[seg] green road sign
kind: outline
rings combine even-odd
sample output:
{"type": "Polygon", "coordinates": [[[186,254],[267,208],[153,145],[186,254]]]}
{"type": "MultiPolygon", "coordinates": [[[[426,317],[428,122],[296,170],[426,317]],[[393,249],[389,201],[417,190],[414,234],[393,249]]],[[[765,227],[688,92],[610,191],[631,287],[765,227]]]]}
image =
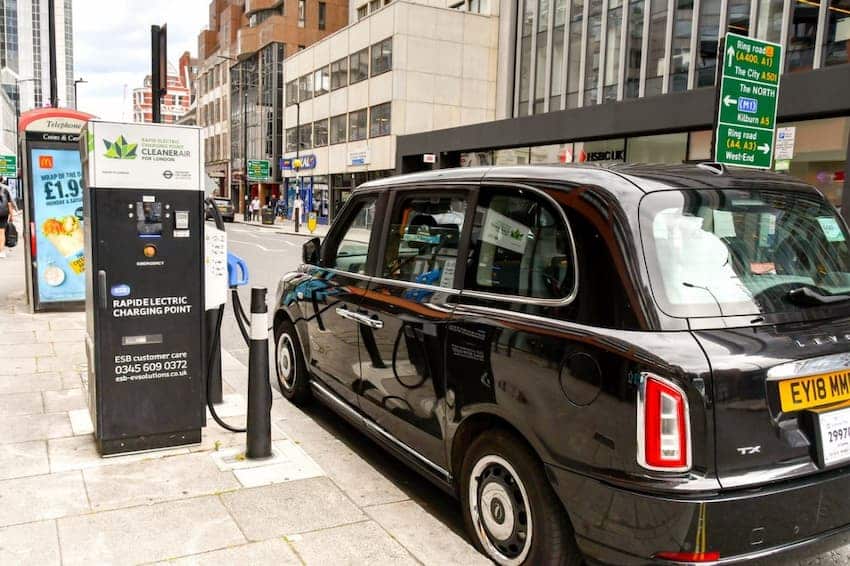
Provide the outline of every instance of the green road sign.
{"type": "Polygon", "coordinates": [[[17,176],[17,156],[13,155],[0,155],[0,175],[7,176],[17,176]]]}
{"type": "Polygon", "coordinates": [[[270,178],[270,163],[266,160],[248,160],[248,176],[249,180],[262,181],[270,178]]]}
{"type": "Polygon", "coordinates": [[[745,167],[770,168],[773,160],[774,138],[778,100],[781,63],[781,45],[729,33],[726,37],[723,55],[723,68],[719,93],[715,156],[716,162],[745,167]]]}

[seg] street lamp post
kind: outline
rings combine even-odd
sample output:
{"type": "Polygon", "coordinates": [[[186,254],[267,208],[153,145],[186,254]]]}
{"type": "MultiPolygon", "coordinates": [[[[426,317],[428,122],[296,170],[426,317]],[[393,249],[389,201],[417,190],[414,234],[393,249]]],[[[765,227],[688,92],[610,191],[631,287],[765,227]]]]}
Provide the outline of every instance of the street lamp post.
{"type": "Polygon", "coordinates": [[[298,234],[300,226],[300,213],[303,206],[300,168],[301,168],[300,155],[301,140],[300,139],[300,102],[295,102],[296,110],[296,154],[293,164],[298,163],[298,167],[296,170],[296,192],[294,206],[295,202],[301,202],[301,207],[295,207],[294,208],[293,218],[294,222],[294,231],[298,234]]]}
{"type": "MultiPolygon", "coordinates": [[[[247,135],[247,105],[248,95],[244,77],[245,72],[244,65],[239,69],[240,77],[240,87],[243,91],[242,102],[242,141],[243,181],[245,196],[246,198],[241,198],[239,204],[243,207],[243,217],[246,217],[248,213],[248,208],[245,203],[247,197],[249,193],[247,153],[248,148],[247,135]]],[[[229,56],[217,55],[218,58],[238,63],[237,59],[229,56]]]]}
{"type": "Polygon", "coordinates": [[[78,109],[78,92],[77,85],[83,83],[83,84],[88,82],[81,77],[80,78],[75,80],[74,83],[74,110],[78,109]]]}

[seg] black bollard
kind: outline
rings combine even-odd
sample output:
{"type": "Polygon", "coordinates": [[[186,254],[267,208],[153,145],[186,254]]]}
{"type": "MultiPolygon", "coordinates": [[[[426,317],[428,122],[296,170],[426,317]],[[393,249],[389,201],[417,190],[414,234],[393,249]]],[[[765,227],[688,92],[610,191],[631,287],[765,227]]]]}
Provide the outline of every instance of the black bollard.
{"type": "Polygon", "coordinates": [[[252,460],[272,457],[270,412],[272,403],[272,397],[269,379],[268,320],[265,288],[252,288],[250,312],[249,376],[248,382],[246,456],[252,460]]]}
{"type": "Polygon", "coordinates": [[[221,360],[221,354],[220,341],[215,340],[216,325],[219,311],[217,308],[206,311],[205,323],[206,327],[207,349],[214,343],[219,344],[219,346],[214,354],[211,366],[208,370],[210,374],[208,383],[210,388],[210,393],[209,398],[213,404],[220,404],[223,402],[222,385],[221,360]]]}

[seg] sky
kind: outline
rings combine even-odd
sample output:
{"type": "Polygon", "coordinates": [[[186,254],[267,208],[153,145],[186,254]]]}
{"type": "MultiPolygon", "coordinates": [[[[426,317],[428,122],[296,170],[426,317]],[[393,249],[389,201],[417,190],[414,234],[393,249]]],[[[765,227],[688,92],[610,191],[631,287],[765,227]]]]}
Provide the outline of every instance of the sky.
{"type": "Polygon", "coordinates": [[[179,56],[186,50],[197,57],[197,35],[207,26],[209,0],[114,0],[107,2],[100,0],[74,0],[73,5],[75,76],[88,82],[78,85],[78,108],[104,119],[132,121],[132,89],[143,86],[144,77],[150,73],[150,25],[168,24],[168,60],[176,66],[179,56]],[[126,84],[126,99],[124,94],[126,84]]]}

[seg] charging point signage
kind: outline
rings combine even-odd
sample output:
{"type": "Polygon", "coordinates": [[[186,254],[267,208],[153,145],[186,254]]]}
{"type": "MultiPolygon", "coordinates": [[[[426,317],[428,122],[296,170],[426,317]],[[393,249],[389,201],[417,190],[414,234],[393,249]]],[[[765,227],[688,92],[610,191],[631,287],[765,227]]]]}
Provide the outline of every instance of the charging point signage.
{"type": "MultiPolygon", "coordinates": [[[[82,310],[85,298],[86,259],[84,253],[84,229],[82,172],[78,144],[80,133],[90,115],[66,109],[46,108],[29,111],[21,115],[19,126],[22,154],[25,240],[29,245],[24,246],[28,268],[26,272],[28,298],[33,311],[60,310],[82,310]]],[[[6,156],[5,164],[9,169],[17,167],[14,156],[6,156]]]]}
{"type": "Polygon", "coordinates": [[[205,242],[200,128],[91,121],[88,125],[81,148],[87,185],[85,190],[86,254],[91,263],[88,280],[87,311],[90,401],[97,445],[102,455],[200,442],[200,428],[205,424],[204,393],[205,360],[203,342],[205,242]]]}

